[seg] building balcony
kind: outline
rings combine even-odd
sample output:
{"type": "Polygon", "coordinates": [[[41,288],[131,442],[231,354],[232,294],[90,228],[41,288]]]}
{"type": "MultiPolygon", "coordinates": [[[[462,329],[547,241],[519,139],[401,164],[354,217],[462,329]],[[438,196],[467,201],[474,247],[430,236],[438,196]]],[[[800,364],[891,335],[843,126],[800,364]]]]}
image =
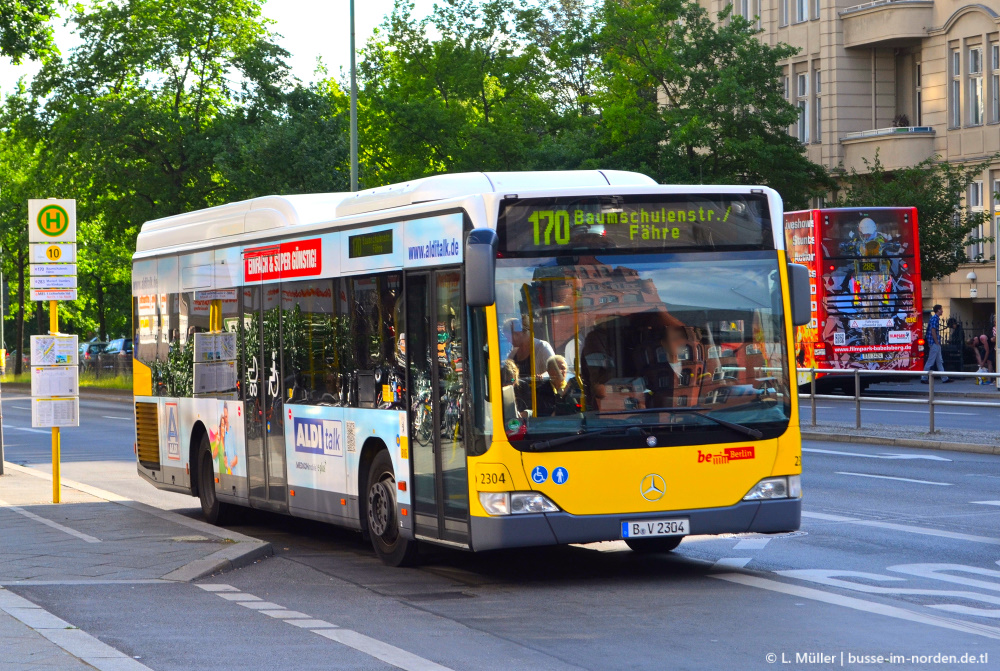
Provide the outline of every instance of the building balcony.
{"type": "Polygon", "coordinates": [[[927,36],[927,30],[932,27],[934,4],[933,0],[877,0],[850,7],[839,13],[843,21],[844,46],[848,48],[869,47],[904,46],[916,43],[927,36]]]}
{"type": "Polygon", "coordinates": [[[924,126],[918,127],[895,127],[848,133],[841,138],[841,143],[844,148],[844,163],[847,170],[856,169],[860,174],[867,171],[864,159],[873,162],[877,151],[880,161],[886,170],[894,170],[914,165],[935,155],[933,128],[924,126]]]}

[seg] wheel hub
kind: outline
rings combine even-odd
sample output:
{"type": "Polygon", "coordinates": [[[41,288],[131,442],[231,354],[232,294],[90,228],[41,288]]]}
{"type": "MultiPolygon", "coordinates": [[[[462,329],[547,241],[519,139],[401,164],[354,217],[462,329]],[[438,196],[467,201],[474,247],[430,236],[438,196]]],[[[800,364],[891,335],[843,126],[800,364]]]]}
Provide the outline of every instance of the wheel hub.
{"type": "Polygon", "coordinates": [[[371,531],[376,535],[382,537],[389,529],[392,513],[393,504],[392,495],[388,488],[391,480],[387,479],[373,483],[369,490],[368,505],[368,518],[371,531]]]}

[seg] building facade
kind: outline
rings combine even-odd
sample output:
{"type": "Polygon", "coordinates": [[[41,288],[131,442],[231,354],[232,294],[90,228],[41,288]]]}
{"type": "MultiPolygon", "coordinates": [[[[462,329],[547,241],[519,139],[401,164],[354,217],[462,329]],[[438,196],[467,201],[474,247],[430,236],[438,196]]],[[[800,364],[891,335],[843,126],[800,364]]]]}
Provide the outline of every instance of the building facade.
{"type": "MultiPolygon", "coordinates": [[[[1000,149],[1000,0],[971,4],[950,0],[877,0],[860,4],[853,0],[735,0],[734,10],[759,24],[764,42],[774,45],[784,42],[801,50],[783,64],[786,97],[801,110],[799,122],[790,131],[806,145],[809,159],[828,168],[865,171],[865,160],[871,161],[877,152],[886,169],[910,166],[932,156],[954,163],[980,163],[1000,149]]],[[[941,302],[947,315],[976,326],[987,323],[996,303],[995,241],[969,247],[969,263],[947,279],[924,284],[924,309],[941,302]]],[[[966,206],[975,210],[989,209],[993,214],[979,237],[997,236],[1000,209],[994,195],[1000,191],[1000,164],[999,160],[985,169],[966,194],[966,206]]],[[[728,0],[701,0],[712,14],[722,11],[728,0]]]]}

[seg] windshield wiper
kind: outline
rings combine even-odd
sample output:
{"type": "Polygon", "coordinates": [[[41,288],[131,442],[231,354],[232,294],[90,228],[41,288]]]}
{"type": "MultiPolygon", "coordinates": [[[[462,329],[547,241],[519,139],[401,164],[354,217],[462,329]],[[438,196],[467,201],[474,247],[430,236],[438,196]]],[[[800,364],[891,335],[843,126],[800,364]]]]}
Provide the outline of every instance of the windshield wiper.
{"type": "Polygon", "coordinates": [[[622,435],[633,435],[640,436],[644,435],[639,426],[619,426],[595,429],[589,431],[583,430],[575,434],[547,440],[535,442],[530,445],[530,451],[540,451],[574,442],[584,438],[615,433],[622,435]]]}
{"type": "Polygon", "coordinates": [[[718,418],[706,413],[709,409],[698,407],[683,407],[681,408],[652,408],[632,410],[603,412],[596,413],[600,416],[609,416],[635,414],[665,413],[670,414],[692,414],[709,420],[719,425],[755,439],[763,438],[763,433],[757,429],[718,418]]]}

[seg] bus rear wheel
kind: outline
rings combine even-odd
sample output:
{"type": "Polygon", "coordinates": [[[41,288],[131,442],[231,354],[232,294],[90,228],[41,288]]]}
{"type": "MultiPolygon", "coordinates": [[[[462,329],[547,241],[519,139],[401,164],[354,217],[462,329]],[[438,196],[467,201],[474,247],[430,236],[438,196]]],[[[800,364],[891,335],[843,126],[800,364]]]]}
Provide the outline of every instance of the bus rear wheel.
{"type": "Polygon", "coordinates": [[[224,525],[232,520],[235,507],[230,504],[220,502],[216,496],[214,462],[211,453],[211,446],[207,435],[203,434],[198,454],[198,494],[204,516],[209,523],[217,525],[224,525]]]}
{"type": "Polygon", "coordinates": [[[670,536],[668,537],[641,539],[625,539],[626,544],[633,552],[642,553],[664,553],[671,552],[679,546],[684,536],[670,536]]]}
{"type": "Polygon", "coordinates": [[[365,498],[364,523],[377,556],[388,565],[397,567],[411,565],[415,562],[417,553],[416,541],[403,538],[400,533],[396,499],[396,483],[390,456],[387,451],[381,449],[375,457],[369,469],[367,490],[365,498]]]}

